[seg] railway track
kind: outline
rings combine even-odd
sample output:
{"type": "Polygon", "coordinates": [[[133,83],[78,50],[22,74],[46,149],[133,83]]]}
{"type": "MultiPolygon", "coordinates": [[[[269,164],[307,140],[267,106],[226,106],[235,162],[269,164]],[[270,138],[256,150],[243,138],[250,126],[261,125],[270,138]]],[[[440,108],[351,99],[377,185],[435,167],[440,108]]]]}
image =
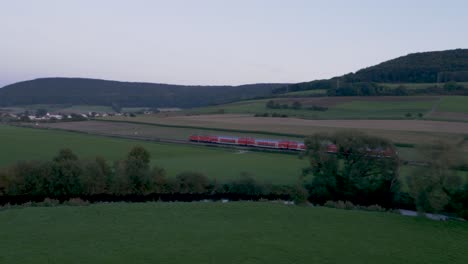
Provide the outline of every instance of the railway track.
{"type": "Polygon", "coordinates": [[[13,126],[31,128],[45,130],[63,131],[83,134],[88,135],[93,135],[109,137],[113,138],[126,139],[151,142],[163,143],[176,144],[191,145],[213,147],[228,149],[246,150],[251,151],[264,152],[281,153],[298,154],[299,151],[283,149],[262,148],[254,147],[233,145],[217,144],[201,142],[193,142],[188,140],[178,139],[172,139],[157,137],[131,136],[133,135],[122,135],[109,133],[95,132],[59,128],[55,128],[40,126],[29,125],[19,124],[9,124],[13,126]]]}
{"type": "MultiPolygon", "coordinates": [[[[228,149],[232,149],[242,151],[268,152],[270,153],[297,154],[301,153],[300,151],[283,149],[279,149],[263,148],[244,146],[219,144],[199,142],[193,142],[188,140],[178,139],[172,139],[156,137],[133,136],[131,135],[122,135],[109,133],[95,132],[84,131],[69,129],[47,127],[23,124],[9,124],[13,126],[31,128],[45,130],[63,131],[83,134],[88,135],[93,135],[109,137],[111,138],[126,139],[141,141],[163,143],[173,144],[188,145],[203,146],[217,148],[228,149]]],[[[428,166],[428,163],[419,161],[411,160],[401,160],[402,163],[407,165],[414,166],[428,166]]]]}

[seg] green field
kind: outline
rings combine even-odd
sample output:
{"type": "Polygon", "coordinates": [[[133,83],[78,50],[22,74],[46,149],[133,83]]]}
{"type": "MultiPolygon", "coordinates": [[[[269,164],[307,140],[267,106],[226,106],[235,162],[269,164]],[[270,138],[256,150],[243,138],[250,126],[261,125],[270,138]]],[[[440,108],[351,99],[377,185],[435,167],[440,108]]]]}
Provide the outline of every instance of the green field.
{"type": "Polygon", "coordinates": [[[99,204],[82,207],[63,206],[55,207],[32,207],[21,209],[9,209],[0,211],[0,263],[213,263],[398,263],[468,263],[468,224],[463,222],[438,222],[420,218],[403,217],[398,214],[342,210],[314,207],[285,206],[281,204],[254,202],[208,203],[195,202],[191,203],[177,203],[99,204]]]}
{"type": "MultiPolygon", "coordinates": [[[[350,97],[348,102],[342,102],[332,106],[326,111],[314,111],[303,109],[298,110],[288,109],[270,109],[265,106],[268,99],[245,101],[222,105],[189,110],[190,113],[200,114],[219,113],[222,108],[225,113],[240,114],[251,114],[274,113],[285,114],[289,116],[314,119],[403,119],[407,113],[411,113],[413,118],[420,113],[424,115],[429,112],[437,99],[422,101],[418,100],[410,101],[393,101],[375,102],[367,100],[366,101],[350,97]]],[[[290,98],[291,104],[295,99],[290,98]]],[[[305,104],[303,108],[308,107],[305,104]]]]}
{"type": "Polygon", "coordinates": [[[324,112],[323,116],[328,116],[331,118],[333,115],[338,116],[342,116],[346,118],[354,118],[364,117],[373,118],[381,118],[385,119],[392,118],[403,118],[407,112],[415,116],[419,113],[425,114],[431,109],[434,102],[430,101],[421,101],[399,102],[380,102],[358,101],[352,101],[352,102],[340,104],[332,108],[331,111],[324,112]]]}
{"type": "Polygon", "coordinates": [[[437,111],[444,112],[451,112],[464,113],[468,114],[468,96],[443,96],[441,100],[437,107],[437,111]]]}
{"type": "Polygon", "coordinates": [[[102,156],[110,160],[117,160],[123,158],[132,146],[141,145],[150,151],[152,158],[152,164],[164,167],[170,176],[174,176],[178,173],[185,171],[195,171],[204,173],[209,177],[222,181],[236,179],[244,172],[248,173],[260,181],[278,184],[292,184],[296,182],[301,173],[302,168],[307,167],[307,161],[298,159],[297,155],[273,153],[254,152],[240,153],[234,150],[226,149],[218,149],[207,147],[171,144],[157,143],[119,139],[66,132],[13,127],[0,125],[0,166],[11,164],[19,160],[42,160],[51,159],[61,148],[70,148],[82,158],[92,158],[96,156],[102,156]]]}
{"type": "Polygon", "coordinates": [[[304,96],[325,95],[327,94],[327,90],[325,89],[316,89],[312,90],[308,90],[292,92],[281,94],[281,96],[304,96]]]}
{"type": "MultiPolygon", "coordinates": [[[[405,87],[407,89],[417,90],[418,89],[423,89],[432,87],[436,86],[443,87],[444,83],[377,83],[380,85],[390,88],[397,88],[401,86],[405,87]]],[[[461,85],[465,87],[468,87],[468,83],[466,82],[458,82],[457,84],[461,85]]]]}

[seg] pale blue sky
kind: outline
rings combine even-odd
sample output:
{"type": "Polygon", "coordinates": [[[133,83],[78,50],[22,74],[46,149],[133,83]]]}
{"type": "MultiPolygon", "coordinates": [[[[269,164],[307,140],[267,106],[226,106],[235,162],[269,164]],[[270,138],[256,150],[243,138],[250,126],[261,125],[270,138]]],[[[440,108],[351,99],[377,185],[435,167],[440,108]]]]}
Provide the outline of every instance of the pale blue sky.
{"type": "Polygon", "coordinates": [[[183,84],[237,84],[267,82],[297,82],[330,77],[343,74],[399,56],[414,52],[460,48],[468,48],[468,1],[460,0],[433,1],[429,0],[358,1],[268,0],[194,0],[190,1],[120,0],[0,0],[0,87],[13,82],[42,77],[83,77],[130,81],[138,81],[183,84]]]}

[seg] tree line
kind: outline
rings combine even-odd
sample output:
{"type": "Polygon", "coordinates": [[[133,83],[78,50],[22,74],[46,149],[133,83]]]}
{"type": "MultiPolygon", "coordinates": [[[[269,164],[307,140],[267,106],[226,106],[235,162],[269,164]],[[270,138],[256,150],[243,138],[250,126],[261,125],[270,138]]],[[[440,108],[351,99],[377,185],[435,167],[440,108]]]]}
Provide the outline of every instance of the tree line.
{"type": "Polygon", "coordinates": [[[399,174],[401,164],[394,145],[388,140],[356,132],[339,132],[332,134],[316,134],[306,139],[307,151],[301,155],[309,160],[309,166],[303,170],[303,175],[296,185],[277,185],[258,182],[251,175],[244,173],[237,179],[221,182],[209,178],[201,173],[188,171],[169,178],[164,169],[150,164],[151,156],[147,150],[139,146],[133,147],[125,157],[111,164],[102,157],[82,160],[69,149],[62,149],[51,161],[23,161],[0,169],[0,203],[15,202],[19,196],[23,202],[47,197],[56,199],[67,200],[78,197],[91,198],[104,195],[112,200],[120,200],[127,196],[140,197],[139,201],[165,194],[179,199],[181,195],[195,195],[193,199],[230,197],[236,199],[284,199],[299,202],[309,201],[315,204],[352,204],[363,206],[359,208],[398,208],[415,209],[427,212],[448,212],[468,219],[468,184],[463,182],[453,169],[459,167],[461,154],[456,147],[440,142],[423,148],[419,151],[426,156],[427,164],[417,168],[414,173],[404,178],[399,174]],[[334,144],[339,147],[337,153],[328,153],[328,144],[334,144]]]}
{"type": "Polygon", "coordinates": [[[256,181],[248,174],[244,173],[237,179],[221,183],[207,177],[203,174],[189,171],[178,174],[175,178],[167,176],[166,172],[162,167],[150,165],[150,153],[142,147],[138,146],[132,148],[124,159],[114,162],[112,165],[102,157],[89,160],[82,160],[69,149],[62,149],[51,161],[25,161],[0,169],[0,198],[6,198],[4,202],[15,201],[15,197],[34,200],[38,197],[56,198],[66,200],[77,197],[90,197],[103,195],[113,197],[117,200],[124,196],[137,196],[142,197],[157,194],[203,194],[208,197],[212,196],[221,197],[225,194],[229,197],[246,197],[250,199],[257,199],[263,197],[273,197],[285,199],[296,199],[300,193],[296,187],[266,184],[256,181]]]}
{"type": "MultiPolygon", "coordinates": [[[[281,87],[274,90],[273,93],[278,94],[289,92],[312,90],[323,89],[327,90],[326,96],[400,96],[423,95],[468,95],[468,88],[456,82],[451,81],[440,84],[429,84],[427,87],[418,89],[411,89],[403,84],[399,85],[396,87],[391,87],[375,82],[356,81],[345,76],[343,77],[339,77],[328,80],[312,81],[313,82],[293,84],[286,87],[281,87]]],[[[322,95],[314,95],[317,96],[324,96],[322,95]]]]}
{"type": "Polygon", "coordinates": [[[453,169],[459,167],[463,154],[458,151],[459,148],[440,142],[420,150],[425,156],[426,166],[418,167],[414,173],[405,178],[399,175],[401,163],[394,146],[390,141],[356,132],[340,132],[333,134],[317,134],[306,139],[307,151],[311,166],[304,173],[313,175],[312,180],[305,183],[311,201],[322,204],[328,201],[347,201],[360,205],[372,205],[377,204],[387,208],[402,208],[415,209],[426,212],[449,212],[468,219],[468,184],[464,184],[461,177],[453,169]],[[327,147],[328,143],[336,144],[339,148],[336,155],[327,154],[327,147]],[[390,156],[378,154],[386,150],[394,154],[390,156]]]}
{"type": "Polygon", "coordinates": [[[315,111],[327,111],[328,109],[327,107],[317,106],[315,105],[304,107],[300,101],[294,101],[291,105],[288,103],[282,103],[282,104],[278,102],[273,100],[270,100],[266,102],[265,107],[271,109],[283,109],[302,110],[300,109],[315,111]]]}

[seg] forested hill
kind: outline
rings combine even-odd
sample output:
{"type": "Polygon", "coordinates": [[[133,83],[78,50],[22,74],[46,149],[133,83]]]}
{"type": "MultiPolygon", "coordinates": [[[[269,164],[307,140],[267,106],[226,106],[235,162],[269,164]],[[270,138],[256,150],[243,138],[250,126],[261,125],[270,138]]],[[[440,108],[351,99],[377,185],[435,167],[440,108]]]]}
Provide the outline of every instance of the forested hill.
{"type": "Polygon", "coordinates": [[[142,106],[157,107],[191,107],[218,104],[239,100],[243,100],[261,96],[267,96],[271,94],[273,89],[283,86],[285,84],[254,84],[235,86],[191,86],[145,83],[122,82],[79,78],[45,78],[11,84],[0,89],[0,106],[36,104],[76,104],[99,105],[118,105],[122,107],[142,106]]]}
{"type": "Polygon", "coordinates": [[[468,81],[468,49],[457,49],[453,50],[430,52],[414,53],[384,62],[372,67],[366,68],[358,71],[354,74],[346,76],[354,81],[375,82],[387,82],[391,83],[395,82],[408,83],[428,83],[454,81],[468,81]]]}
{"type": "Polygon", "coordinates": [[[354,88],[362,86],[375,86],[375,83],[437,83],[460,82],[468,82],[468,49],[457,49],[453,50],[414,53],[384,62],[377,65],[359,70],[355,73],[351,73],[329,79],[293,84],[290,85],[286,88],[275,89],[275,93],[282,93],[288,91],[295,91],[319,89],[325,89],[329,90],[338,89],[354,88]]]}

